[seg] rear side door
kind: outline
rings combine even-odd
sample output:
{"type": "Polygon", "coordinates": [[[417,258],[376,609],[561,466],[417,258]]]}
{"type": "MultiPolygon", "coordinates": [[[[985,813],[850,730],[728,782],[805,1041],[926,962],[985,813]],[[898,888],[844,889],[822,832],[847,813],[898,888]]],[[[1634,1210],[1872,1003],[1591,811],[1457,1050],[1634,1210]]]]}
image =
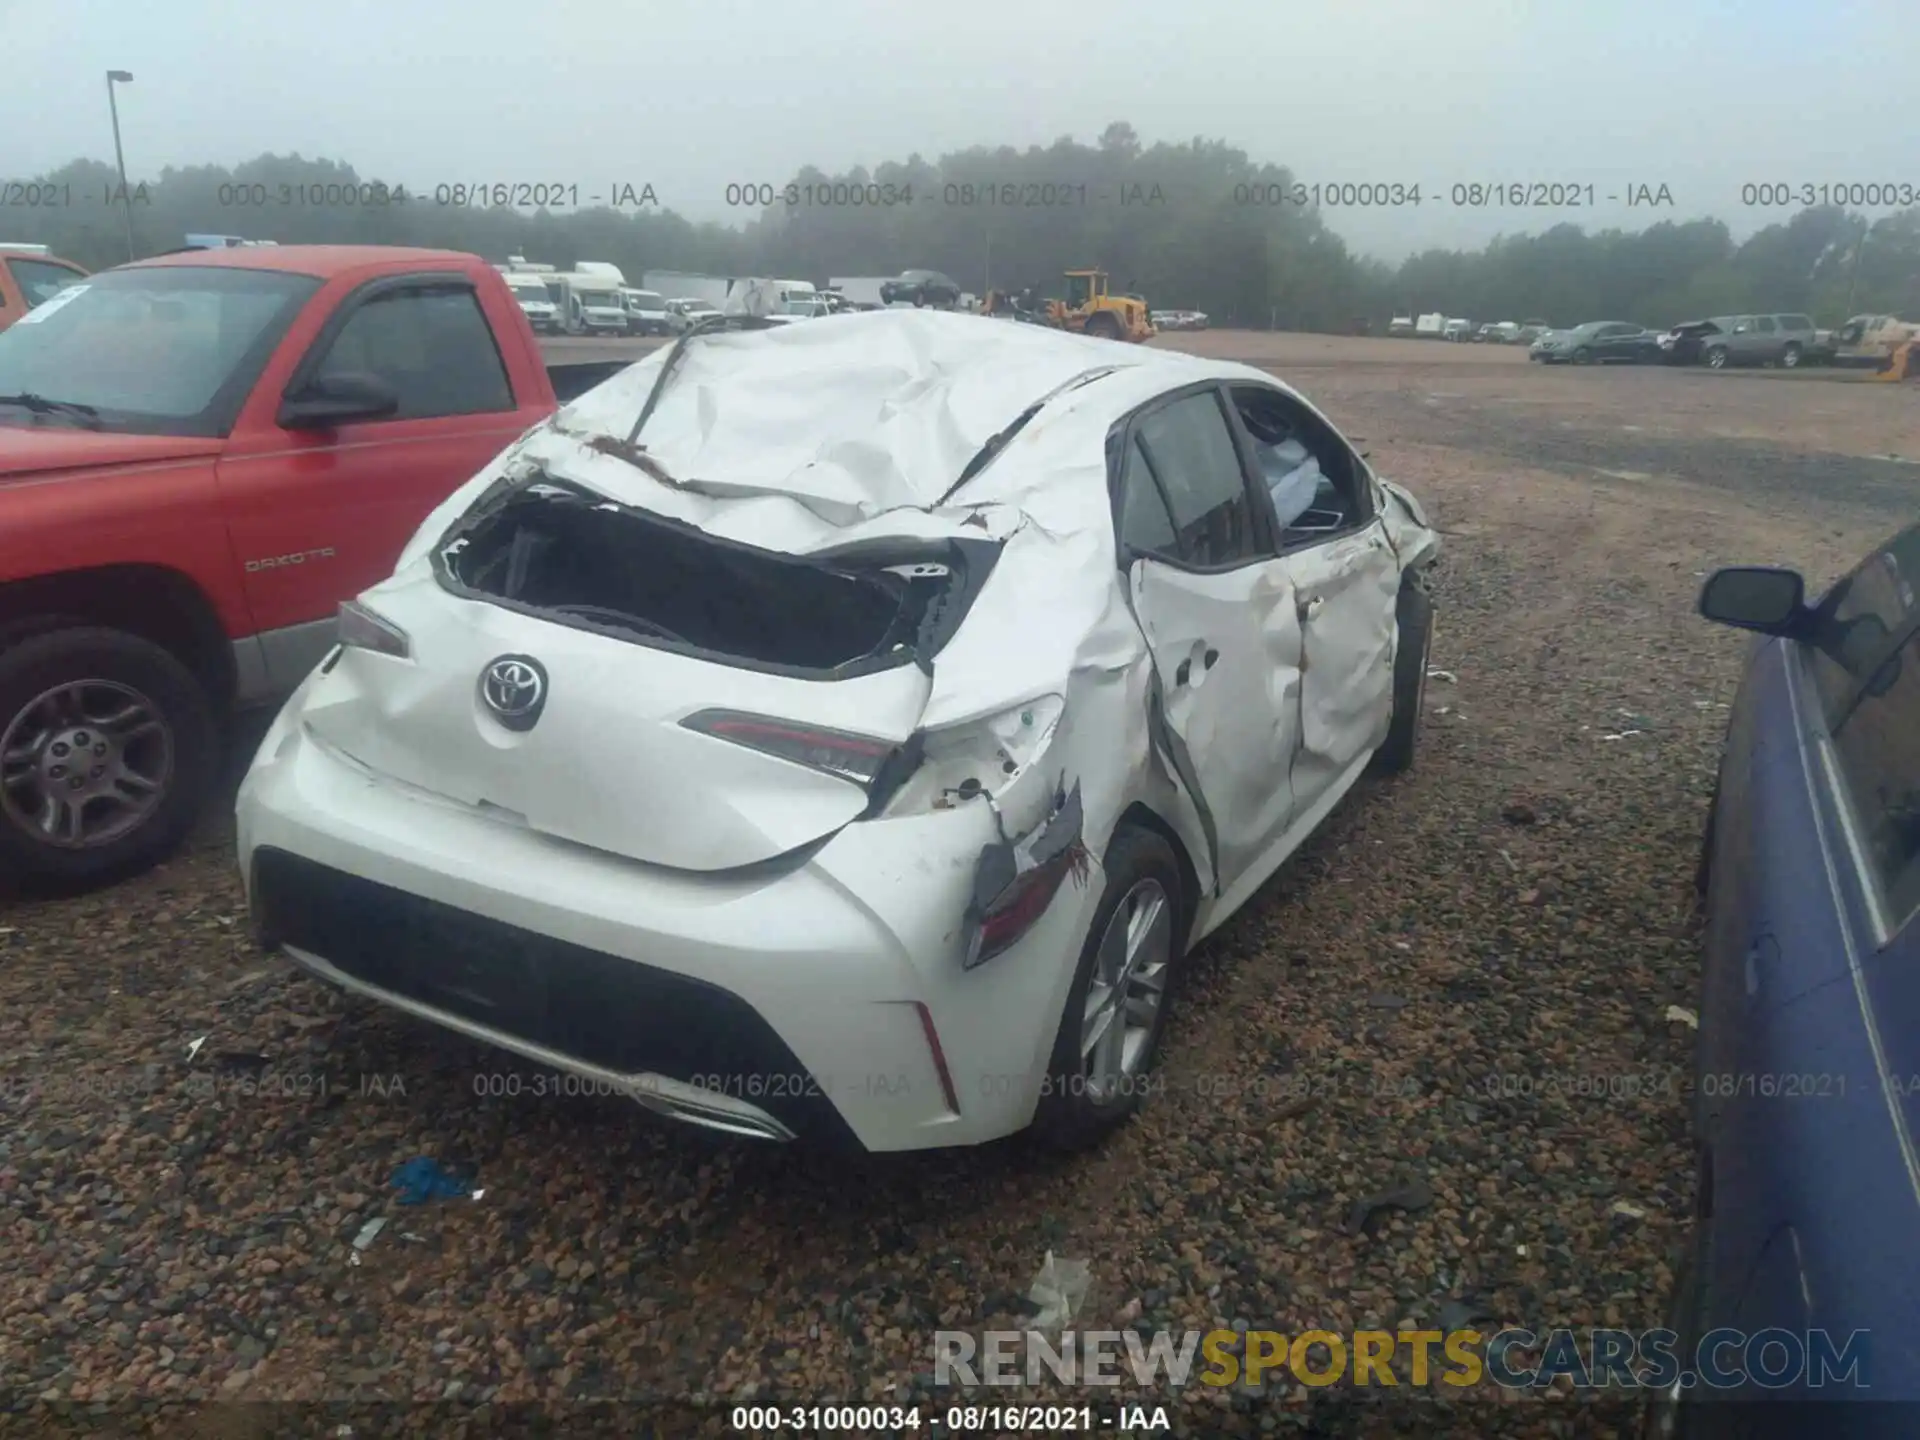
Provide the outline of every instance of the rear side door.
{"type": "Polygon", "coordinates": [[[331,645],[335,606],[389,575],[405,542],[430,510],[548,411],[543,397],[516,398],[490,317],[470,277],[454,272],[383,277],[363,284],[345,297],[280,384],[261,384],[219,465],[221,490],[273,687],[283,690],[297,683],[331,645]],[[394,388],[401,400],[392,417],[294,430],[278,423],[281,403],[319,377],[353,373],[376,375],[394,388]]]}
{"type": "Polygon", "coordinates": [[[1158,743],[1190,795],[1208,841],[1216,894],[1230,887],[1283,836],[1294,809],[1289,773],[1299,741],[1301,638],[1289,566],[1275,554],[1263,507],[1256,502],[1219,386],[1208,383],[1163,399],[1135,415],[1116,438],[1116,528],[1135,613],[1153,657],[1156,678],[1154,722],[1158,743]]]}
{"type": "Polygon", "coordinates": [[[1784,348],[1779,325],[1773,316],[1762,315],[1752,317],[1748,352],[1751,358],[1762,363],[1769,363],[1779,360],[1784,348]]]}
{"type": "Polygon", "coordinates": [[[1754,317],[1748,316],[1733,317],[1731,325],[1727,327],[1722,343],[1730,359],[1736,363],[1752,363],[1758,359],[1758,347],[1760,338],[1754,327],[1754,317]]]}
{"type": "Polygon", "coordinates": [[[1397,602],[1401,571],[1375,504],[1375,488],[1365,463],[1324,417],[1285,392],[1256,385],[1235,385],[1230,392],[1235,420],[1263,486],[1280,553],[1294,588],[1295,617],[1302,633],[1300,744],[1290,771],[1296,817],[1342,789],[1383,740],[1391,723],[1393,655],[1397,639],[1397,602]]]}

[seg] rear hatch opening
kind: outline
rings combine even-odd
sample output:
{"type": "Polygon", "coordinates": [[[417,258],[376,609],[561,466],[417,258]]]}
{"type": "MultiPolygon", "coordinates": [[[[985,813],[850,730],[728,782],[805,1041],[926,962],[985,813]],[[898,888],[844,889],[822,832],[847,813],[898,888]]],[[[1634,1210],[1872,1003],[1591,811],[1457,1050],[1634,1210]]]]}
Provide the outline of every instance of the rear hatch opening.
{"type": "Polygon", "coordinates": [[[456,527],[434,557],[436,576],[449,591],[575,628],[736,666],[805,678],[840,679],[912,662],[927,670],[976,597],[1000,550],[997,541],[966,540],[872,542],[815,556],[797,556],[716,537],[693,526],[610,500],[569,483],[538,475],[503,502],[482,508],[456,527]]]}

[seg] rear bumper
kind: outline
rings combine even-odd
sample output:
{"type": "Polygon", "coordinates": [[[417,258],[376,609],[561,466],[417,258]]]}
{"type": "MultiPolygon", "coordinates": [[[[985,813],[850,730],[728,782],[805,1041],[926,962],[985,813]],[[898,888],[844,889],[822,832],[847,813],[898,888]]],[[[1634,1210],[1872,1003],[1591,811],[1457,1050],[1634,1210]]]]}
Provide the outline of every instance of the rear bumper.
{"type": "Polygon", "coordinates": [[[1012,949],[970,972],[963,971],[964,915],[979,851],[995,834],[985,808],[850,825],[805,859],[713,875],[667,870],[573,845],[381,778],[297,731],[297,697],[265,740],[238,799],[239,860],[263,937],[320,978],[623,1094],[652,1110],[738,1133],[886,1150],[980,1143],[1021,1129],[1031,1120],[1071,977],[1103,883],[1097,865],[1084,886],[1067,883],[1037,926],[1012,949]]]}

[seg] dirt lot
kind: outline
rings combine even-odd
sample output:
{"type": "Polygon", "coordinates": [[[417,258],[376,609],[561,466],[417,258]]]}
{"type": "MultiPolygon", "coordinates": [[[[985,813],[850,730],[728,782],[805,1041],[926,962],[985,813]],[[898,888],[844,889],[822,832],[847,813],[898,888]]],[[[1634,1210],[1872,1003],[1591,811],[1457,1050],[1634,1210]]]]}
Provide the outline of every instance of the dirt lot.
{"type": "MultiPolygon", "coordinates": [[[[1447,538],[1422,758],[1409,778],[1364,789],[1193,963],[1164,1061],[1167,1093],[1104,1152],[1065,1164],[1020,1147],[853,1163],[670,1129],[621,1102],[535,1096],[533,1072],[300,979],[247,941],[224,812],[176,862],[107,894],[0,909],[0,1383],[22,1397],[620,1401],[625,1431],[683,1401],[661,1433],[732,1433],[722,1401],[919,1403],[928,1422],[961,1396],[931,1386],[931,1331],[1014,1325],[1045,1250],[1092,1261],[1089,1326],[1331,1328],[1443,1321],[1450,1299],[1528,1327],[1658,1324],[1692,1196],[1684,1101],[1690,1036],[1662,1019],[1668,1003],[1691,1003],[1690,874],[1743,642],[1692,617],[1700,576],[1719,562],[1790,561],[1827,580],[1917,509],[1920,387],[1769,383],[1760,376],[1528,367],[1517,349],[1212,333],[1179,344],[1269,364],[1302,388],[1424,500],[1447,538]],[[388,1184],[396,1165],[421,1154],[470,1171],[476,1194],[405,1209],[388,1184]],[[1355,1236],[1343,1226],[1355,1201],[1417,1175],[1432,1202],[1355,1236]],[[376,1215],[390,1222],[361,1257],[349,1242],[376,1215]]],[[[1410,1402],[1275,1384],[1259,1397],[1204,1390],[1163,1397],[1183,1434],[1386,1434],[1410,1402]]],[[[1424,1434],[1606,1434],[1619,1415],[1478,1398],[1416,1422],[1424,1434]]],[[[451,1422],[424,1410],[397,1412],[426,1434],[451,1422]]]]}

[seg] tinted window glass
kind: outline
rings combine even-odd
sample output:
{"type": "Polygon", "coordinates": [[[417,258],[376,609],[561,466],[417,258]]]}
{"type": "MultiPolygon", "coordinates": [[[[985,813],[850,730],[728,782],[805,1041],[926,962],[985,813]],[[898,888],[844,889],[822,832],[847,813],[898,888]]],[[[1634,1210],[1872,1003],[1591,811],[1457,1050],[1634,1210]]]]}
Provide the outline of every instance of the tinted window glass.
{"type": "Polygon", "coordinates": [[[447,286],[393,291],[361,304],[335,337],[317,372],[318,377],[346,373],[374,374],[393,386],[401,398],[394,420],[512,410],[512,393],[492,333],[471,289],[447,286]]]}
{"type": "Polygon", "coordinates": [[[60,290],[85,278],[81,273],[65,266],[43,261],[15,258],[6,261],[29,309],[42,303],[60,290]]]}
{"type": "MultiPolygon", "coordinates": [[[[151,266],[108,271],[62,286],[0,335],[0,394],[25,392],[95,407],[101,428],[129,433],[223,435],[293,315],[320,283],[309,277],[262,271],[190,266],[151,266]]],[[[27,423],[23,412],[0,406],[0,424],[27,423]]]]}
{"type": "Polygon", "coordinates": [[[1165,504],[1136,438],[1128,448],[1121,489],[1120,539],[1129,549],[1139,552],[1178,555],[1177,537],[1165,504]]]}
{"type": "Polygon", "coordinates": [[[1217,396],[1209,391],[1180,399],[1149,413],[1136,428],[1138,439],[1164,492],[1179,539],[1182,558],[1197,565],[1225,565],[1254,554],[1251,512],[1239,457],[1217,396]]]}
{"type": "Polygon", "coordinates": [[[1920,524],[1899,533],[1833,586],[1816,608],[1809,635],[1801,647],[1828,729],[1836,732],[1884,657],[1903,640],[1920,613],[1920,524]]]}
{"type": "Polygon", "coordinates": [[[1883,664],[1834,738],[1840,766],[1860,828],[1868,863],[1875,873],[1896,926],[1908,920],[1920,905],[1920,633],[1883,664]]]}
{"type": "Polygon", "coordinates": [[[1362,470],[1348,445],[1310,411],[1282,393],[1251,386],[1233,388],[1232,399],[1253,446],[1256,471],[1272,508],[1273,521],[1284,548],[1352,527],[1370,516],[1362,470]]]}
{"type": "Polygon", "coordinates": [[[1780,323],[1784,328],[1796,330],[1810,330],[1815,328],[1810,317],[1803,315],[1790,315],[1780,317],[1780,323]]]}
{"type": "Polygon", "coordinates": [[[1754,320],[1754,330],[1763,333],[1771,333],[1776,331],[1776,324],[1772,317],[1761,316],[1754,320]]]}

